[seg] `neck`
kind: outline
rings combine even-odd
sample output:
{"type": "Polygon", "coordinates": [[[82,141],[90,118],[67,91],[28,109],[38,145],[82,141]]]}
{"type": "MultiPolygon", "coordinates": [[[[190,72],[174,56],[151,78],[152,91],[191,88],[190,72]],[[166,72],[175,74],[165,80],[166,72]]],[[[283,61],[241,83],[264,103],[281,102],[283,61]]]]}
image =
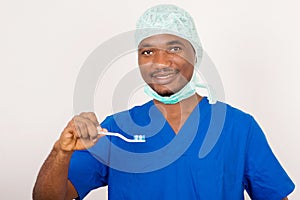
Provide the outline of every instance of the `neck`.
{"type": "Polygon", "coordinates": [[[154,103],[161,112],[166,119],[166,120],[170,123],[176,134],[182,125],[191,113],[201,100],[202,98],[199,94],[195,94],[190,97],[181,101],[181,102],[174,104],[165,104],[154,99],[154,103]]]}
{"type": "Polygon", "coordinates": [[[187,98],[175,104],[165,104],[155,99],[153,100],[155,104],[158,108],[163,110],[168,113],[173,113],[180,114],[181,110],[192,109],[201,101],[202,97],[196,93],[190,97],[187,98]]]}

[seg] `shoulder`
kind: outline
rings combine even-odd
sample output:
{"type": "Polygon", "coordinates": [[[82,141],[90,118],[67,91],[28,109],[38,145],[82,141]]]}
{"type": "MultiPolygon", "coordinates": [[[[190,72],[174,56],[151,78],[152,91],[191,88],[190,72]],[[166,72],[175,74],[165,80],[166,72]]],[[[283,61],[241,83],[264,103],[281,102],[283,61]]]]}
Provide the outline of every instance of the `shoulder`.
{"type": "Polygon", "coordinates": [[[221,102],[218,101],[216,104],[211,105],[213,110],[215,106],[215,108],[221,111],[225,111],[223,112],[226,113],[226,120],[230,121],[232,123],[245,124],[251,123],[254,119],[253,115],[242,110],[227,103],[221,102]]]}
{"type": "Polygon", "coordinates": [[[223,123],[222,130],[222,132],[227,136],[231,135],[233,137],[237,137],[241,139],[241,137],[245,139],[249,138],[249,133],[251,136],[251,132],[253,132],[253,127],[259,127],[259,126],[254,117],[250,114],[246,112],[227,103],[221,102],[217,102],[216,104],[212,104],[211,107],[211,114],[212,112],[211,119],[217,124],[223,123]],[[213,114],[214,112],[218,114],[213,114]],[[213,116],[216,115],[216,117],[213,116]],[[213,110],[218,110],[216,111],[213,110]]]}

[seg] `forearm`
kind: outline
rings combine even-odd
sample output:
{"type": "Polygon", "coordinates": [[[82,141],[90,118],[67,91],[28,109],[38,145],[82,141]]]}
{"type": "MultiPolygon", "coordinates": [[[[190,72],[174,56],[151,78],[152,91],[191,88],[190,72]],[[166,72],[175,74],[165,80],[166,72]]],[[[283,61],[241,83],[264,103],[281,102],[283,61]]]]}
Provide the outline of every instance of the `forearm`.
{"type": "Polygon", "coordinates": [[[66,152],[59,150],[55,147],[58,145],[54,145],[54,147],[46,160],[42,166],[38,175],[33,191],[33,200],[48,200],[46,199],[64,200],[67,194],[68,188],[68,170],[71,156],[73,152],[66,152]]]}

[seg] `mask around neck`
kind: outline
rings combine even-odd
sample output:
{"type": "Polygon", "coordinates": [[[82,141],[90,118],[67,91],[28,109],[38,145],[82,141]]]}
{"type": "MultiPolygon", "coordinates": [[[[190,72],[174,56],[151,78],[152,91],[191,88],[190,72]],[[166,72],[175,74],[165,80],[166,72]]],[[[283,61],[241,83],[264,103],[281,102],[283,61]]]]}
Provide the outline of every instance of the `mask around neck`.
{"type": "Polygon", "coordinates": [[[205,84],[201,84],[196,74],[197,72],[194,70],[193,76],[191,81],[186,84],[183,88],[176,93],[170,96],[166,97],[160,95],[152,89],[149,85],[145,85],[144,90],[145,93],[152,98],[153,98],[165,104],[175,104],[185,99],[190,97],[196,93],[196,88],[205,88],[208,92],[208,99],[210,104],[215,104],[217,101],[216,96],[213,90],[209,85],[205,84]]]}
{"type": "Polygon", "coordinates": [[[170,96],[166,97],[160,95],[152,89],[149,85],[145,85],[144,90],[145,93],[151,97],[165,104],[175,104],[195,94],[196,91],[195,90],[190,83],[189,81],[181,90],[174,94],[170,96]]]}

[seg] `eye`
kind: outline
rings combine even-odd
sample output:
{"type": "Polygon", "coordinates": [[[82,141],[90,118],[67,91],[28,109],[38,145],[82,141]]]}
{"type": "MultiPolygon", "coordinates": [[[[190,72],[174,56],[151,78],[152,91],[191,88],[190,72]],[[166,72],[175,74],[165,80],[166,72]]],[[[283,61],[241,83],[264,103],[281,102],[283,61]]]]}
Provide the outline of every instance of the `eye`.
{"type": "Polygon", "coordinates": [[[176,46],[171,48],[170,47],[169,52],[173,53],[177,53],[181,51],[183,49],[180,47],[176,46]]]}
{"type": "Polygon", "coordinates": [[[153,53],[153,51],[151,50],[145,50],[140,53],[143,55],[152,55],[153,53]]]}

